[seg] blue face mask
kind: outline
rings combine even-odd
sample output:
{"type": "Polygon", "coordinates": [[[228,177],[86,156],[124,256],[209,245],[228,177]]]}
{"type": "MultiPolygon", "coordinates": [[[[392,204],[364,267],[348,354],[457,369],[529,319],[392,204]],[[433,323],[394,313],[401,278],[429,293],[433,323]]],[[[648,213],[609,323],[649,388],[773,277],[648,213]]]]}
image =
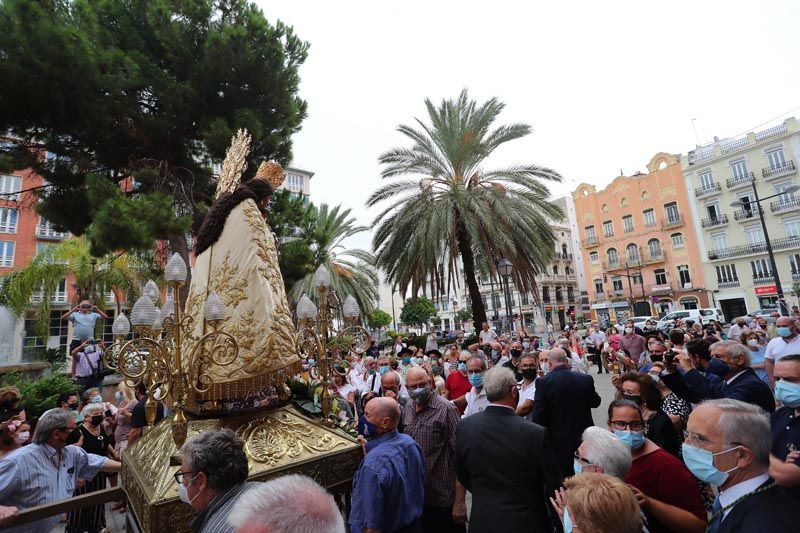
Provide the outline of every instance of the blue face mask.
{"type": "Polygon", "coordinates": [[[623,430],[618,430],[614,429],[614,434],[628,446],[631,450],[635,450],[641,447],[645,444],[645,438],[643,432],[639,431],[623,430]]]}
{"type": "Polygon", "coordinates": [[[483,384],[484,375],[482,374],[470,374],[468,377],[470,383],[473,387],[478,388],[482,386],[483,384]]]}
{"type": "Polygon", "coordinates": [[[380,369],[380,374],[383,375],[388,373],[390,369],[390,367],[388,366],[381,366],[380,369]]]}
{"type": "Polygon", "coordinates": [[[571,521],[567,507],[564,508],[563,519],[564,533],[572,533],[573,529],[573,525],[571,521]]]}
{"type": "Polygon", "coordinates": [[[776,329],[776,333],[781,337],[788,337],[792,335],[791,327],[787,327],[783,326],[784,327],[777,327],[776,329]]]}
{"type": "Polygon", "coordinates": [[[458,370],[461,371],[466,371],[467,369],[467,364],[465,363],[459,363],[458,366],[458,370]]]}
{"type": "Polygon", "coordinates": [[[101,403],[103,401],[101,396],[99,395],[94,397],[90,400],[90,403],[96,404],[101,403]]]}
{"type": "Polygon", "coordinates": [[[123,401],[122,400],[123,396],[121,391],[116,391],[115,394],[115,398],[117,402],[123,401]]]}
{"type": "Polygon", "coordinates": [[[800,384],[792,383],[782,379],[776,383],[775,390],[775,397],[784,405],[791,408],[795,408],[800,407],[800,384]]]}
{"type": "Polygon", "coordinates": [[[411,357],[404,357],[403,360],[402,359],[404,365],[407,365],[411,363],[411,357]]]}
{"type": "Polygon", "coordinates": [[[363,435],[366,440],[371,440],[379,436],[378,430],[380,429],[377,426],[370,422],[364,417],[365,426],[364,424],[364,433],[363,435]]]}
{"type": "Polygon", "coordinates": [[[727,450],[716,453],[684,443],[682,446],[682,452],[684,461],[687,467],[694,476],[703,481],[719,487],[727,480],[729,473],[739,468],[735,467],[727,471],[721,471],[716,468],[713,463],[713,457],[739,448],[742,446],[736,446],[727,450]]]}
{"type": "Polygon", "coordinates": [[[577,459],[574,459],[574,470],[575,474],[579,474],[582,472],[582,468],[583,468],[580,462],[577,461],[577,459]]]}
{"type": "Polygon", "coordinates": [[[730,365],[716,358],[712,357],[710,361],[707,370],[708,373],[722,377],[728,375],[731,371],[730,365]]]}

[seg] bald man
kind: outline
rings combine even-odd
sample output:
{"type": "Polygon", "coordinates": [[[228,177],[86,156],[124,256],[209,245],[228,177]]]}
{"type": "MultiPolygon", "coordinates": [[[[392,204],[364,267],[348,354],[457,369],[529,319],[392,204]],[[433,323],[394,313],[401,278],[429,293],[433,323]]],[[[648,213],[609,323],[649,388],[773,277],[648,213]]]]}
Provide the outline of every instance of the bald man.
{"type": "Polygon", "coordinates": [[[455,448],[455,436],[460,417],[458,409],[450,402],[436,394],[429,375],[426,370],[420,367],[415,367],[408,370],[406,377],[406,386],[411,400],[402,408],[401,421],[402,431],[413,438],[420,446],[425,460],[424,503],[422,522],[423,530],[445,533],[461,533],[465,532],[466,510],[465,499],[466,491],[456,479],[455,448]]]}
{"type": "Polygon", "coordinates": [[[371,436],[366,444],[366,455],[355,475],[353,484],[352,507],[349,519],[350,531],[355,533],[364,532],[418,531],[422,531],[421,522],[423,511],[425,464],[420,446],[410,436],[397,432],[401,414],[400,407],[393,398],[379,397],[368,402],[365,408],[365,419],[371,436]]]}

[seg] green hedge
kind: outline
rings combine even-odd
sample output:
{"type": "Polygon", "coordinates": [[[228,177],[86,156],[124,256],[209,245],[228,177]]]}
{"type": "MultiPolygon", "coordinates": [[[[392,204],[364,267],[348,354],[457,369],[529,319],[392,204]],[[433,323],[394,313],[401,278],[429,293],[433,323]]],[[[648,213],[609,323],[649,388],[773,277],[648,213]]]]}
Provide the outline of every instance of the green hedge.
{"type": "Polygon", "coordinates": [[[48,375],[33,379],[25,378],[18,374],[8,374],[3,379],[3,384],[17,387],[20,391],[22,399],[22,405],[25,409],[27,418],[32,424],[46,411],[55,407],[60,394],[66,392],[78,392],[78,386],[59,372],[53,372],[48,375]]]}

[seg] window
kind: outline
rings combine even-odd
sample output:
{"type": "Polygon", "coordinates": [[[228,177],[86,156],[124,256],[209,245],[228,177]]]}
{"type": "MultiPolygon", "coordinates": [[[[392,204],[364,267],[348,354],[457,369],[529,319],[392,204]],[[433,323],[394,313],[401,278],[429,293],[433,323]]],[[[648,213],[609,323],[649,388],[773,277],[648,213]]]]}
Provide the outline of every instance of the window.
{"type": "Polygon", "coordinates": [[[589,226],[585,227],[585,231],[586,237],[587,240],[592,241],[596,240],[595,226],[591,225],[593,226],[589,226]]]}
{"type": "Polygon", "coordinates": [[[641,273],[637,273],[639,274],[632,274],[631,277],[631,281],[633,285],[643,285],[643,278],[641,273]]]}
{"type": "Polygon", "coordinates": [[[442,310],[444,311],[448,311],[449,304],[449,300],[445,299],[441,301],[442,310]]]}
{"type": "Polygon", "coordinates": [[[691,278],[688,265],[678,265],[677,269],[679,280],[682,288],[689,288],[691,285],[691,278]]]}
{"type": "Polygon", "coordinates": [[[629,244],[626,248],[627,257],[629,262],[635,264],[640,262],[640,255],[638,247],[634,244],[629,244]]]}
{"type": "Polygon", "coordinates": [[[529,295],[528,293],[524,293],[520,295],[521,305],[529,305],[529,295]]]}
{"type": "Polygon", "coordinates": [[[705,204],[705,207],[707,211],[708,218],[713,219],[718,219],[720,215],[719,203],[717,201],[705,204]]]}
{"type": "Polygon", "coordinates": [[[302,176],[294,174],[288,174],[286,182],[286,188],[293,191],[302,191],[303,184],[303,180],[302,176]]]}
{"type": "Polygon", "coordinates": [[[500,299],[500,295],[498,294],[493,294],[492,297],[492,305],[493,309],[498,310],[496,309],[501,308],[500,299]]]}
{"type": "Polygon", "coordinates": [[[675,248],[682,247],[684,246],[684,239],[682,233],[675,233],[671,235],[672,246],[675,248]]]}
{"type": "Polygon", "coordinates": [[[572,286],[568,286],[567,289],[567,298],[569,302],[573,302],[574,300],[574,289],[572,286]]]}
{"type": "Polygon", "coordinates": [[[713,249],[716,251],[719,251],[727,248],[727,234],[723,232],[724,233],[716,233],[711,235],[713,249]]]}
{"type": "Polygon", "coordinates": [[[612,265],[618,265],[619,263],[619,256],[617,251],[615,248],[611,248],[607,250],[607,259],[609,264],[612,265]]]}
{"type": "Polygon", "coordinates": [[[744,229],[747,240],[749,244],[760,244],[765,242],[765,240],[762,228],[760,225],[756,225],[752,226],[746,227],[744,229]]]}
{"type": "Polygon", "coordinates": [[[11,241],[0,241],[0,267],[12,267],[14,262],[15,242],[11,241]]]}
{"type": "Polygon", "coordinates": [[[654,271],[655,281],[655,285],[666,285],[667,281],[666,270],[664,269],[657,269],[654,271]]]}
{"type": "Polygon", "coordinates": [[[13,208],[0,208],[0,233],[16,233],[17,231],[18,210],[13,208]]]}
{"type": "Polygon", "coordinates": [[[605,237],[613,237],[614,235],[613,225],[612,221],[604,221],[603,224],[603,228],[605,237]]]}
{"type": "Polygon", "coordinates": [[[784,168],[786,165],[786,161],[784,153],[782,148],[778,148],[769,151],[765,154],[771,170],[784,168]]]}
{"type": "Polygon", "coordinates": [[[758,259],[750,262],[753,276],[754,279],[767,278],[772,277],[772,273],[768,263],[767,259],[758,259]]]}
{"type": "Polygon", "coordinates": [[[658,239],[652,239],[648,241],[648,248],[649,254],[651,258],[660,258],[663,254],[661,244],[658,239]]]}
{"type": "Polygon", "coordinates": [[[783,219],[782,222],[787,237],[796,237],[800,236],[800,218],[790,218],[788,219],[783,219]]]}
{"type": "Polygon", "coordinates": [[[679,221],[680,217],[677,205],[677,203],[673,202],[664,205],[665,213],[668,223],[674,223],[679,221]]]}
{"type": "Polygon", "coordinates": [[[793,276],[800,275],[800,254],[795,253],[790,256],[790,262],[791,272],[793,276]]]}
{"type": "Polygon", "coordinates": [[[550,298],[549,287],[545,286],[542,289],[542,298],[543,302],[550,302],[550,298]]]}
{"type": "Polygon", "coordinates": [[[735,179],[743,179],[747,177],[748,173],[746,162],[744,159],[741,159],[730,163],[731,173],[735,179]]]}
{"type": "Polygon", "coordinates": [[[565,266],[565,275],[569,276],[571,274],[571,270],[569,266],[565,266]]]}
{"type": "Polygon", "coordinates": [[[598,264],[599,262],[599,254],[597,251],[593,251],[589,253],[589,258],[591,263],[594,264],[598,264]]]}
{"type": "Polygon", "coordinates": [[[738,282],[738,276],[736,270],[735,264],[730,264],[726,265],[721,265],[716,267],[716,270],[718,283],[723,283],[738,282]]]}
{"type": "Polygon", "coordinates": [[[702,172],[698,175],[700,184],[699,189],[706,189],[710,188],[714,186],[713,174],[711,170],[707,170],[702,172]]]}
{"type": "Polygon", "coordinates": [[[615,276],[612,278],[612,282],[613,290],[616,292],[623,291],[624,289],[622,279],[620,276],[615,276]]]}
{"type": "Polygon", "coordinates": [[[794,185],[790,182],[785,182],[778,184],[774,184],[775,192],[779,194],[778,198],[779,204],[784,204],[791,203],[795,198],[793,192],[783,193],[786,189],[788,189],[794,185]]]}
{"type": "Polygon", "coordinates": [[[627,215],[622,218],[624,232],[628,233],[634,231],[633,219],[631,215],[627,215]]]}
{"type": "Polygon", "coordinates": [[[0,199],[17,201],[19,198],[19,193],[21,190],[22,178],[18,176],[8,175],[0,175],[0,199]]]}
{"type": "Polygon", "coordinates": [[[558,275],[558,267],[557,265],[553,265],[552,269],[553,271],[553,275],[558,275]]]}
{"type": "Polygon", "coordinates": [[[596,295],[598,298],[602,297],[604,288],[603,285],[603,280],[601,279],[595,279],[594,282],[594,286],[596,295]]]}
{"type": "Polygon", "coordinates": [[[555,298],[556,302],[562,302],[563,298],[562,297],[562,291],[560,286],[555,286],[554,291],[555,298]]]}
{"type": "Polygon", "coordinates": [[[652,227],[656,225],[656,219],[655,214],[653,209],[649,209],[644,211],[643,210],[643,215],[645,227],[652,227]]]}

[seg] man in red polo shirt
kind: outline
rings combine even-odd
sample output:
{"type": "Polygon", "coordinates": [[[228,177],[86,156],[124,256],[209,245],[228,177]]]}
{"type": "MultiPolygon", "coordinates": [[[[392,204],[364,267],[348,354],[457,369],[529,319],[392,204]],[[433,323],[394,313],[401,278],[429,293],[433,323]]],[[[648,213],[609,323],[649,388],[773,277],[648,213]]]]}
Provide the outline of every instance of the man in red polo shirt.
{"type": "MultiPolygon", "coordinates": [[[[457,367],[453,365],[447,377],[445,384],[446,398],[452,400],[456,400],[467,394],[473,388],[467,377],[467,361],[470,356],[469,352],[462,351],[459,355],[457,367]]],[[[463,416],[464,408],[459,408],[460,412],[463,416]]]]}

